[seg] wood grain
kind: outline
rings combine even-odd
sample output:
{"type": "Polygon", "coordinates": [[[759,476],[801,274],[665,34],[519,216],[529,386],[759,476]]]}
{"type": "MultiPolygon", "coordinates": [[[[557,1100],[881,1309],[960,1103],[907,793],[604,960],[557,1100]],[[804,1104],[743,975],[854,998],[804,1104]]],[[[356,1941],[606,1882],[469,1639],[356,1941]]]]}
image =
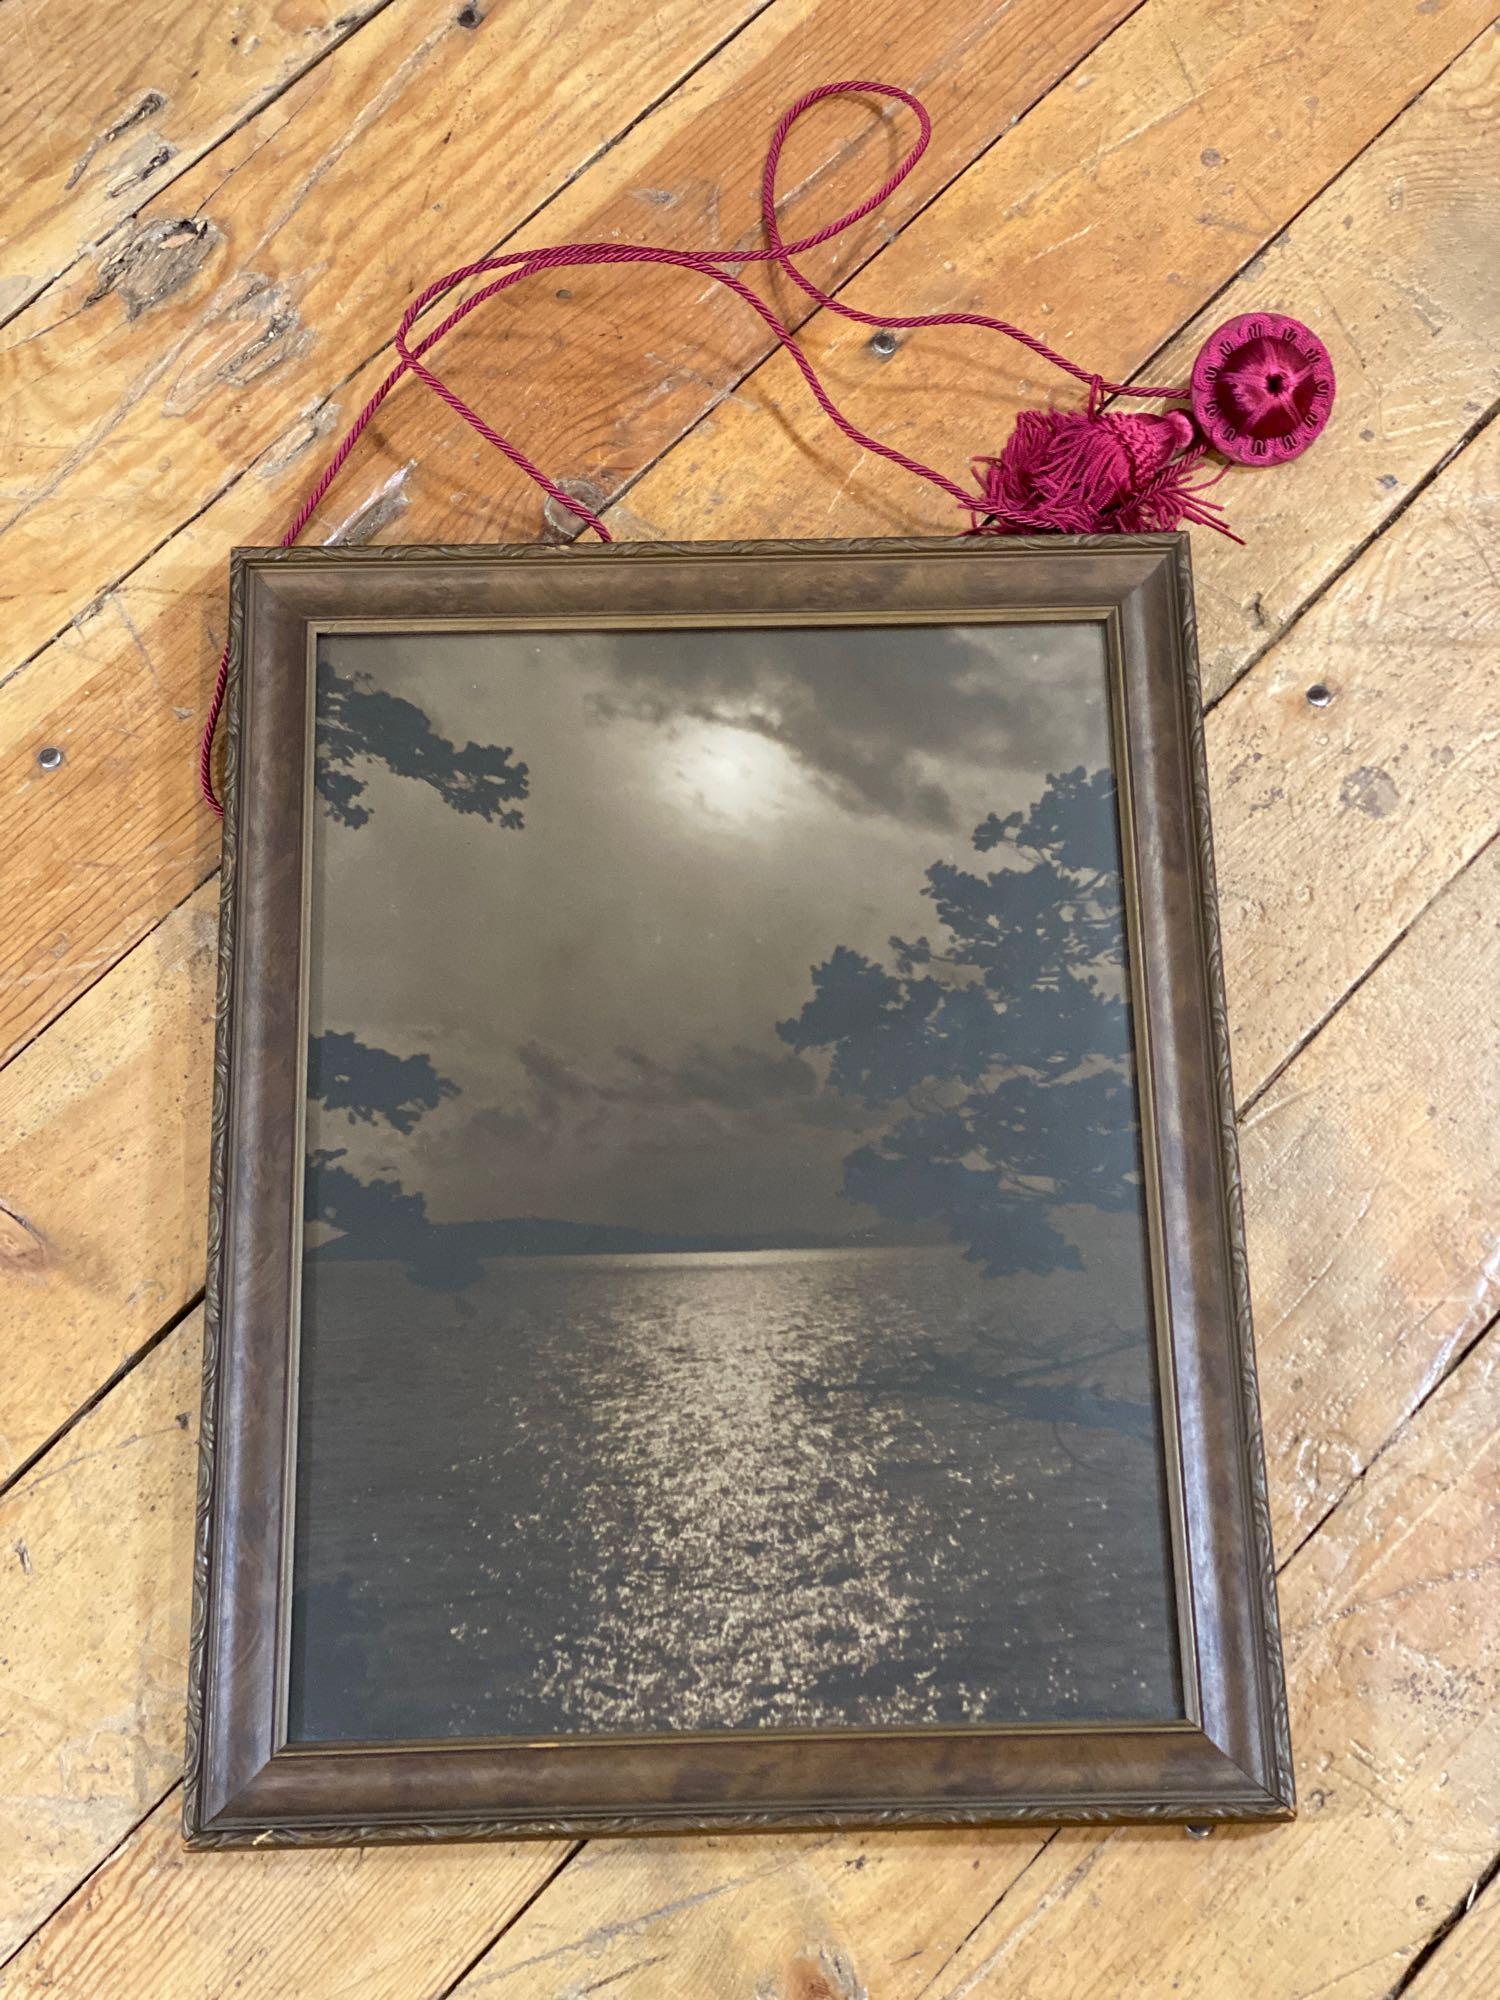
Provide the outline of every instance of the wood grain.
{"type": "MultiPolygon", "coordinates": [[[[1228,318],[1267,303],[1282,306],[1315,327],[1330,349],[1338,384],[1337,415],[1314,451],[1263,480],[1249,469],[1231,471],[1217,491],[1244,545],[1201,533],[1194,540],[1205,693],[1215,698],[1325,584],[1339,560],[1382,525],[1491,411],[1500,392],[1500,288],[1492,280],[1493,191],[1500,180],[1500,32],[1487,31],[1184,331],[1149,368],[1149,379],[1183,379],[1203,339],[1228,318]],[[1330,509],[1338,526],[1324,532],[1330,509]]],[[[1237,162],[1227,155],[1213,173],[1233,179],[1237,162]]]]}
{"type": "Polygon", "coordinates": [[[0,152],[6,161],[6,229],[0,273],[0,322],[18,310],[82,255],[105,239],[269,100],[365,22],[388,0],[244,0],[231,10],[206,9],[192,0],[132,0],[128,33],[101,34],[99,10],[82,0],[52,0],[44,7],[17,5],[0,12],[0,152]]]}
{"type": "MultiPolygon", "coordinates": [[[[762,244],[759,191],[763,152],[777,116],[808,79],[866,73],[873,33],[881,44],[879,75],[916,88],[935,120],[932,145],[914,174],[877,212],[797,261],[817,284],[840,286],[907,226],[926,234],[944,209],[943,187],[969,170],[1082,58],[1111,63],[1116,29],[1134,0],[1082,0],[1062,13],[1038,0],[977,10],[946,0],[918,11],[887,0],[852,17],[846,5],[808,6],[794,37],[796,71],[788,76],[789,22],[781,7],[756,22],[640,135],[627,178],[622,158],[605,181],[610,198],[603,207],[563,202],[518,233],[517,245],[622,236],[676,245],[762,244]]],[[[445,343],[438,365],[552,472],[610,497],[668,450],[772,350],[764,324],[727,290],[690,273],[635,268],[562,270],[479,313],[445,343]]],[[[451,521],[457,506],[473,539],[529,542],[543,534],[543,498],[459,423],[440,419],[420,394],[389,406],[378,438],[335,505],[335,519],[355,518],[405,465],[413,469],[402,489],[410,509],[451,521]]],[[[849,100],[817,107],[790,136],[780,176],[782,228],[790,240],[820,228],[869,197],[915,138],[915,120],[902,110],[849,100]]],[[[810,301],[790,283],[752,263],[742,273],[794,329],[809,318],[810,301]]],[[[718,533],[702,520],[689,533],[718,533]]]]}
{"type": "MultiPolygon", "coordinates": [[[[62,593],[48,616],[74,622],[0,693],[0,841],[22,857],[0,968],[0,1054],[13,1049],[75,994],[99,960],[124,950],[211,869],[219,836],[197,797],[193,748],[223,636],[225,554],[233,544],[276,543],[339,430],[386,373],[388,354],[359,374],[336,402],[318,400],[331,380],[327,352],[292,353],[266,348],[252,397],[224,381],[202,407],[212,434],[195,445],[180,416],[133,416],[118,448],[147,467],[144,505],[163,509],[151,532],[177,524],[196,502],[162,482],[159,454],[198,451],[211,492],[225,486],[227,466],[262,453],[253,471],[114,589],[56,564],[44,540],[34,566],[11,556],[17,594],[62,593]],[[85,870],[110,891],[79,909],[74,885],[85,870]],[[37,750],[63,747],[66,764],[40,773],[37,750]]],[[[859,65],[859,27],[836,0],[818,7],[766,13],[526,227],[520,243],[660,231],[665,213],[685,236],[745,233],[753,214],[753,169],[720,188],[726,115],[761,137],[800,83],[799,63],[816,58],[830,75],[859,65]],[[671,193],[666,209],[641,194],[671,193]]],[[[946,0],[917,17],[895,10],[890,60],[918,74],[944,114],[938,141],[901,202],[917,203],[1091,45],[1120,7],[1094,0],[1072,8],[1054,35],[1051,0],[1028,0],[975,24],[971,7],[946,0]],[[990,86],[982,98],[958,86],[974,73],[990,86]]],[[[368,436],[317,532],[329,538],[496,536],[483,494],[497,483],[488,463],[450,461],[425,395],[408,389],[368,436]]],[[[675,433],[762,351],[759,323],[738,304],[709,316],[706,347],[654,360],[663,314],[661,283],[581,318],[610,352],[589,351],[589,379],[604,408],[640,412],[637,456],[675,433]]],[[[474,246],[461,174],[441,216],[410,221],[386,203],[381,212],[393,245],[369,273],[341,256],[342,300],[326,284],[298,310],[320,310],[349,365],[384,339],[409,291],[474,246]],[[412,276],[393,280],[391,258],[402,243],[412,276]]],[[[323,217],[346,207],[364,152],[318,176],[295,145],[272,134],[212,203],[225,244],[207,253],[233,276],[234,243],[255,233],[259,208],[298,170],[311,186],[255,256],[257,271],[281,273],[322,243],[323,217]]],[[[893,136],[851,104],[831,107],[791,155],[803,186],[788,212],[821,217],[866,192],[893,136]]],[[[227,277],[111,330],[100,399],[133,385],[157,351],[159,327],[189,345],[220,307],[227,277]]],[[[546,294],[534,289],[498,352],[510,391],[543,416],[554,398],[557,337],[546,294]]],[[[588,102],[521,155],[510,199],[541,192],[575,154],[594,114],[588,102]]],[[[321,134],[329,93],[373,90],[378,63],[341,50],[318,97],[276,107],[276,117],[321,134]]],[[[505,71],[496,68],[442,150],[443,160],[484,151],[505,71]]],[[[811,263],[829,276],[883,241],[884,214],[811,263]]],[[[407,77],[412,107],[448,83],[436,56],[407,77]]],[[[383,134],[411,110],[397,91],[378,124],[383,134]]],[[[486,231],[506,220],[505,205],[488,199],[486,231]]],[[[515,509],[517,489],[505,479],[494,505],[515,509]]],[[[517,531],[532,540],[540,518],[534,508],[517,531]]],[[[67,414],[58,432],[76,440],[79,418],[67,414]]],[[[51,350],[43,340],[32,367],[46,370],[51,350]]],[[[495,365],[494,325],[480,347],[495,365]]],[[[44,428],[30,401],[27,432],[44,428]]]]}
{"type": "Polygon", "coordinates": [[[569,1850],[552,1843],[303,1852],[189,1854],[182,1848],[175,1793],[0,1976],[4,2000],[31,2000],[31,1996],[117,1996],[123,2000],[300,2000],[431,2000],[450,1991],[468,1963],[553,1872],[569,1850]]]}
{"type": "Polygon", "coordinates": [[[180,1770],[193,1499],[196,1479],[201,1315],[194,1315],[76,1426],[39,1467],[0,1499],[0,1630],[4,1631],[5,1728],[0,1740],[0,1958],[12,1950],[172,1786],[180,1770]]]}
{"type": "Polygon", "coordinates": [[[0,1994],[38,1990],[160,1996],[227,1991],[203,1968],[233,1963],[236,1993],[429,1993],[424,1981],[454,1976],[503,1922],[506,1909],[535,1890],[568,1850],[556,1842],[520,1849],[467,1849],[410,1859],[369,1855],[186,1857],[181,1850],[179,1795],[197,1458],[201,1313],[192,1314],[0,1500],[0,1631],[4,1632],[5,1729],[0,1732],[0,1960],[16,1948],[145,1817],[145,1829],[45,1934],[45,1945],[0,1975],[0,1994]],[[200,1931],[184,1916],[209,1897],[214,1922],[200,1931]],[[122,1926],[101,1943],[93,1924],[101,1907],[122,1926]],[[398,1930],[382,1924],[392,1895],[405,1898],[398,1930]],[[365,1939],[354,1948],[333,1914],[365,1939]],[[266,1949],[264,1925],[287,1939],[266,1949]]]}
{"type": "Polygon", "coordinates": [[[1241,1154],[1247,1189],[1247,1226],[1277,1545],[1283,1552],[1296,1545],[1369,1462],[1392,1430],[1500,1309],[1500,1154],[1494,1144],[1494,1066],[1500,1034],[1500,933],[1493,900],[1500,891],[1500,843],[1493,842],[1430,908],[1241,1122],[1241,1154]]]}
{"type": "Polygon", "coordinates": [[[1404,2000],[1471,2000],[1500,1990],[1500,1885],[1492,1879],[1488,1888],[1470,1904],[1467,1896],[1455,1911],[1456,1926],[1406,1988],[1404,2000]]]}
{"type": "Polygon", "coordinates": [[[164,921],[109,977],[96,984],[50,1034],[0,1074],[0,1200],[10,1212],[8,1240],[0,1240],[0,1285],[15,1332],[0,1360],[0,1480],[9,1475],[128,1357],[192,1299],[203,1283],[209,1115],[209,1054],[213,1029],[217,891],[212,883],[164,921]]]}
{"type": "Polygon", "coordinates": [[[1338,1006],[1357,967],[1370,964],[1500,824],[1500,702],[1494,699],[1496,661],[1500,656],[1500,579],[1490,555],[1500,534],[1500,424],[1491,424],[1222,702],[1209,720],[1215,802],[1223,832],[1218,876],[1226,923],[1226,974],[1236,1032],[1235,1063],[1246,1086],[1265,1077],[1338,1006]],[[1308,701],[1308,689],[1327,690],[1326,706],[1308,701]]]}
{"type": "Polygon", "coordinates": [[[779,2000],[847,2000],[868,1993],[885,2000],[917,2000],[995,1903],[1023,1878],[1041,1843],[1037,1832],[1014,1829],[985,1832],[769,1838],[757,1841],[661,1840],[593,1844],[456,1990],[468,2000],[522,2000],[595,1991],[632,2000],[764,1995],[779,2000]]]}
{"type": "Polygon", "coordinates": [[[752,15],[764,0],[707,8],[698,0],[666,0],[649,14],[623,0],[492,8],[466,27],[461,8],[434,10],[409,1],[387,9],[141,211],[134,224],[15,318],[0,339],[0,406],[27,413],[8,441],[8,508],[0,523],[9,658],[23,659],[209,500],[280,432],[387,339],[407,300],[435,273],[513,229],[752,15]],[[57,549],[88,534],[89,566],[57,561],[57,549]]]}

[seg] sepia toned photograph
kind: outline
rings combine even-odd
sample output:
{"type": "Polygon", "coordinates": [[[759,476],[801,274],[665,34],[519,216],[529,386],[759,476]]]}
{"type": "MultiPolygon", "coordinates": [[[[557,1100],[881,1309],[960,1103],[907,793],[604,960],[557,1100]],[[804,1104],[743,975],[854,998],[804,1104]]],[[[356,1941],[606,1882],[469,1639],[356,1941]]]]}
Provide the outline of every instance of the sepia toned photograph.
{"type": "Polygon", "coordinates": [[[293,1743],[1174,1721],[1183,1715],[1108,665],[1097,622],[324,633],[317,646],[312,787],[306,1108],[288,1726],[293,1743]]]}

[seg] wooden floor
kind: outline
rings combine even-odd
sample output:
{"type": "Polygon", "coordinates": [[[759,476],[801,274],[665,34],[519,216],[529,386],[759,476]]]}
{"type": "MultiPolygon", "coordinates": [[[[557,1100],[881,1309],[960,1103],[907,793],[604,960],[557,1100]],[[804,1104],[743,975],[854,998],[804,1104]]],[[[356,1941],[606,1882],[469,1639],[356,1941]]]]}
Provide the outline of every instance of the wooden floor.
{"type": "MultiPolygon", "coordinates": [[[[1500,503],[1497,40],[1482,0],[618,0],[131,0],[3,0],[0,438],[1,1255],[0,1414],[0,1994],[92,2000],[856,2000],[1480,1997],[1500,1992],[1496,1423],[1500,1063],[1500,503]],[[754,227],[759,153],[776,111],[811,82],[850,74],[916,86],[939,120],[932,152],[889,207],[807,263],[873,312],[975,305],[1021,320],[1110,374],[1173,379],[1214,323],[1263,302],[1308,319],[1333,350],[1341,397],[1327,438],[1293,469],[1232,475],[1219,489],[1246,546],[1200,534],[1195,550],[1258,1326],[1302,1816],[1272,1831],[1074,1830],[185,1856],[178,1835],[205,1203],[217,827],[196,800],[193,750],[224,629],[227,549],[273,540],[383,370],[400,309],[428,278],[491,247],[583,236],[726,243],[754,227]]],[[[679,275],[594,273],[476,314],[450,344],[448,372],[549,469],[600,488],[618,534],[677,538],[953,530],[939,495],[845,447],[742,305],[679,275]]],[[[412,386],[390,404],[311,530],[325,539],[533,539],[543,528],[536,494],[412,386]]],[[[997,341],[923,331],[884,356],[857,329],[814,315],[806,341],[855,419],[956,473],[1053,383],[997,341]]],[[[904,134],[845,103],[800,127],[788,165],[792,232],[816,226],[884,177],[904,134]]]]}

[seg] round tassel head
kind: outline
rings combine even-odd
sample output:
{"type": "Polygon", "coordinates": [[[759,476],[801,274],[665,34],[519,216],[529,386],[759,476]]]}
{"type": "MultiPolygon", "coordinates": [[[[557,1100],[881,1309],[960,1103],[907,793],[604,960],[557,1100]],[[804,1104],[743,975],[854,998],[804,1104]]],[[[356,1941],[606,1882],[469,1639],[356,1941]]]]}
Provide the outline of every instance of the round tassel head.
{"type": "Polygon", "coordinates": [[[1302,323],[1278,313],[1256,312],[1239,316],[1220,326],[1207,340],[1194,363],[1189,390],[1192,411],[1202,437],[1226,458],[1241,465],[1281,464],[1305,451],[1325,428],[1335,396],[1334,372],[1325,344],[1302,323]]]}

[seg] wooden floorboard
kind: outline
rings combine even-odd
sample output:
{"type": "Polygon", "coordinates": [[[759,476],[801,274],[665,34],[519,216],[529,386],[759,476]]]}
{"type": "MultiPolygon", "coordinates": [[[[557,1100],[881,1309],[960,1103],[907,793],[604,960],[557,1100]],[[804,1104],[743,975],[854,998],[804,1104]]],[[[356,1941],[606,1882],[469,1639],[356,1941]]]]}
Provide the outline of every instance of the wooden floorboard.
{"type": "Polygon", "coordinates": [[[1212,701],[1286,629],[1370,537],[1378,533],[1494,413],[1500,394],[1500,289],[1492,281],[1490,245],[1495,184],[1500,178],[1500,37],[1487,28],[1418,99],[1385,130],[1160,353],[1149,358],[1149,379],[1181,380],[1212,327],[1269,299],[1294,300],[1328,345],[1338,379],[1339,418],[1320,442],[1320,452],[1289,465],[1281,479],[1232,481],[1231,508],[1242,546],[1218,537],[1198,537],[1195,574],[1205,690],[1212,701]],[[1335,508],[1337,531],[1308,533],[1309,520],[1335,508]]]}
{"type": "Polygon", "coordinates": [[[1500,1888],[1492,1866],[1487,1883],[1476,1882],[1454,1907],[1449,1920],[1419,1964],[1414,1964],[1410,1980],[1396,1989],[1402,2000],[1466,2000],[1500,1991],[1500,1888]]]}
{"type": "Polygon", "coordinates": [[[85,255],[96,251],[193,165],[371,19],[392,0],[244,0],[230,10],[206,7],[197,0],[133,0],[126,32],[101,33],[99,11],[82,0],[52,0],[44,7],[17,5],[0,11],[0,145],[7,167],[3,246],[0,250],[0,325],[85,255]]]}
{"type": "Polygon", "coordinates": [[[681,84],[766,1],[665,0],[648,15],[627,0],[543,0],[524,8],[496,8],[471,30],[452,12],[397,0],[140,211],[129,232],[46,290],[0,334],[0,389],[31,416],[11,437],[7,513],[0,518],[9,648],[20,659],[88,606],[95,591],[135,565],[385,339],[409,298],[442,267],[511,232],[681,84]],[[93,579],[54,559],[55,538],[88,525],[93,579]],[[191,226],[192,238],[162,255],[153,232],[168,221],[191,226]]]}
{"type": "MultiPolygon", "coordinates": [[[[0,1632],[0,1995],[146,2000],[490,2000],[962,2000],[970,1994],[1469,2000],[1497,1982],[1494,1521],[1500,1184],[1492,1117],[1500,1071],[1499,294],[1492,277],[1500,47],[1483,5],[1087,0],[850,9],[835,0],[479,8],[152,0],[133,37],[105,37],[78,6],[0,8],[0,136],[8,187],[0,336],[0,850],[5,854],[0,1093],[0,1632]],[[1310,320],[1332,348],[1342,397],[1327,439],[1293,469],[1228,477],[1218,489],[1246,545],[1194,536],[1253,1280],[1304,1815],[1275,1831],[947,1834],[187,1857],[176,1833],[194,1464],[216,832],[195,804],[190,756],[221,631],[226,548],[271,538],[381,370],[392,321],[423,280],[494,244],[616,232],[690,243],[750,234],[758,147],[778,108],[812,80],[852,72],[916,86],[940,119],[934,151],[897,203],[811,265],[868,311],[976,305],[1022,320],[1110,372],[1179,376],[1209,326],[1263,301],[1310,320]]],[[[555,471],[593,482],[619,531],[678,537],[952,528],[943,502],[847,454],[741,308],[665,279],[634,288],[588,273],[454,339],[451,372],[555,471]]],[[[995,343],[924,332],[882,359],[860,331],[812,313],[806,342],[855,419],[955,473],[1052,384],[995,343]]],[[[350,466],[319,533],[390,539],[534,537],[536,499],[406,391],[350,466]]],[[[821,221],[878,179],[904,131],[845,105],[799,136],[788,162],[792,227],[821,221]]]]}

